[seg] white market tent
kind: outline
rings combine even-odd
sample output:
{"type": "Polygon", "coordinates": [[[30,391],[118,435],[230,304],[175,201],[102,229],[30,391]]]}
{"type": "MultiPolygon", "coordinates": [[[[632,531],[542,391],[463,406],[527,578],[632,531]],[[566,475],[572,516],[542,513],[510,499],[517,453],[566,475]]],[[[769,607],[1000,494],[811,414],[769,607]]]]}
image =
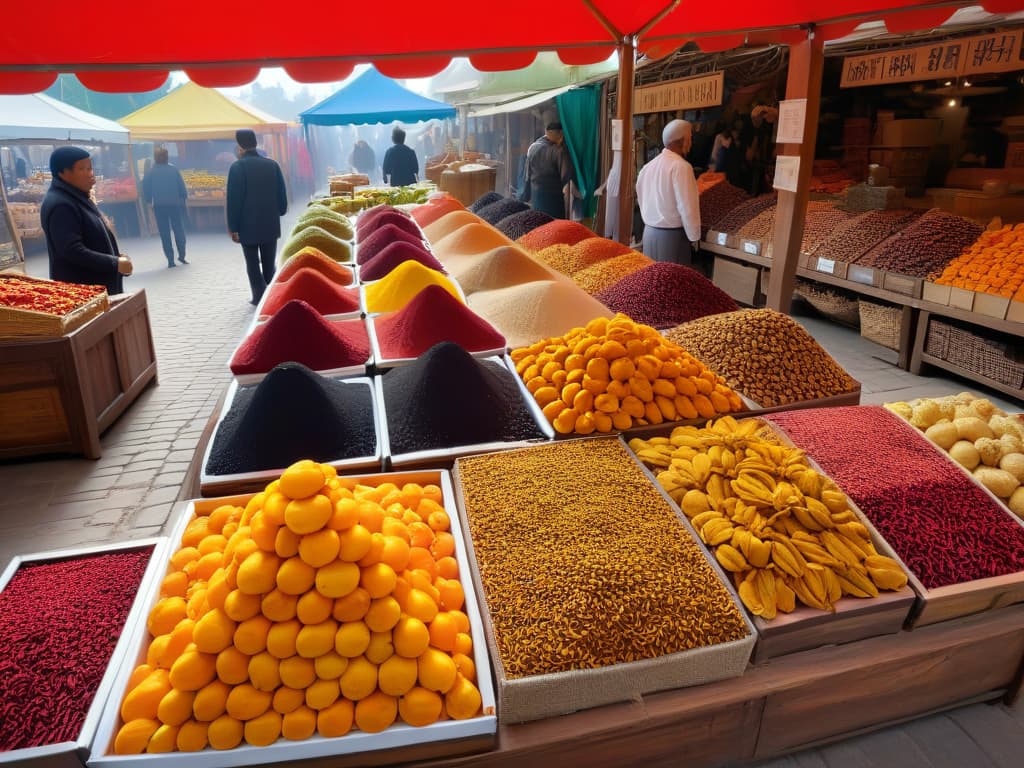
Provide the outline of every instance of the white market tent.
{"type": "Polygon", "coordinates": [[[42,143],[51,142],[76,142],[88,144],[129,144],[129,131],[118,123],[79,109],[42,94],[0,96],[0,141],[30,140],[42,143]]]}

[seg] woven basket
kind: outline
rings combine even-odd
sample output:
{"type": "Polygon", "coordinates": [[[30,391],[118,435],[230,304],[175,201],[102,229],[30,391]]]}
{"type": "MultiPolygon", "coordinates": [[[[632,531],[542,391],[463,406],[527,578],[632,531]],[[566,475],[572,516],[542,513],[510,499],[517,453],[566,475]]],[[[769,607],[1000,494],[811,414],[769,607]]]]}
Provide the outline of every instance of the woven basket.
{"type": "Polygon", "coordinates": [[[932,319],[929,323],[929,339],[933,332],[933,328],[939,333],[947,333],[948,341],[942,354],[927,348],[927,352],[967,370],[981,375],[1010,387],[1020,389],[1024,384],[1024,355],[1011,343],[988,337],[964,328],[932,319]]]}
{"type": "MultiPolygon", "coordinates": [[[[28,337],[57,337],[66,335],[108,309],[109,305],[107,293],[105,291],[63,316],[31,310],[2,306],[0,310],[0,338],[13,339],[28,337]]],[[[0,273],[0,280],[4,277],[15,277],[29,282],[49,283],[53,281],[10,271],[0,273]]]]}
{"type": "Polygon", "coordinates": [[[899,351],[900,333],[902,315],[902,311],[900,307],[874,303],[861,299],[859,303],[860,325],[861,336],[890,349],[899,351]]]}
{"type": "Polygon", "coordinates": [[[951,326],[944,322],[932,319],[929,322],[925,345],[925,352],[930,355],[944,360],[948,360],[948,354],[951,326]]]}
{"type": "Polygon", "coordinates": [[[829,319],[854,327],[858,327],[860,323],[860,316],[858,308],[858,299],[839,292],[819,287],[810,283],[800,282],[797,287],[795,292],[816,310],[829,319]]]}

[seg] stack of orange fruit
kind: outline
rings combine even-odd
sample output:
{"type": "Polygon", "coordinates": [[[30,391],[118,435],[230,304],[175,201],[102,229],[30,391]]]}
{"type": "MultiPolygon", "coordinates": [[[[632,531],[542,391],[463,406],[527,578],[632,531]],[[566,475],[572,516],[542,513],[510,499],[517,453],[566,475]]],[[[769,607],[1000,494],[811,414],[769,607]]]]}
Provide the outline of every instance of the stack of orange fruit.
{"type": "Polygon", "coordinates": [[[297,741],[314,735],[341,737],[354,727],[374,734],[400,719],[412,726],[426,726],[440,719],[474,718],[481,709],[469,625],[449,521],[437,485],[382,483],[374,487],[337,475],[332,467],[305,460],[294,464],[243,507],[225,505],[190,521],[147,622],[152,637],[145,661],[132,672],[121,707],[122,725],[114,741],[116,754],[234,748],[242,743],[267,746],[281,737],[297,741]]]}

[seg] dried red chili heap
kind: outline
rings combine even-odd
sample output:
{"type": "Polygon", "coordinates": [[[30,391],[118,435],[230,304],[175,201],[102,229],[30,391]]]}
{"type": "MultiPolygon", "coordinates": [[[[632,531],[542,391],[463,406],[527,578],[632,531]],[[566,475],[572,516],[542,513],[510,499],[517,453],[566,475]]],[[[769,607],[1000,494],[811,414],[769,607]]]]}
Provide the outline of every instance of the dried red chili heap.
{"type": "Polygon", "coordinates": [[[73,284],[57,281],[39,282],[12,276],[2,276],[0,280],[0,306],[46,313],[56,315],[65,315],[95,297],[104,293],[106,289],[102,286],[73,284]]]}
{"type": "Polygon", "coordinates": [[[264,324],[257,327],[241,344],[232,358],[230,368],[235,375],[267,373],[282,362],[298,362],[314,370],[329,370],[365,364],[370,356],[369,340],[365,325],[361,319],[330,321],[325,319],[305,301],[291,300],[264,324]]]}
{"type": "Polygon", "coordinates": [[[150,546],[136,551],[98,554],[66,560],[22,564],[0,596],[0,752],[77,740],[97,689],[109,663],[153,550],[150,546]]]}
{"type": "Polygon", "coordinates": [[[886,409],[874,406],[788,411],[765,417],[783,429],[798,447],[804,449],[859,507],[927,589],[1024,571],[1024,529],[919,432],[886,409]]]}

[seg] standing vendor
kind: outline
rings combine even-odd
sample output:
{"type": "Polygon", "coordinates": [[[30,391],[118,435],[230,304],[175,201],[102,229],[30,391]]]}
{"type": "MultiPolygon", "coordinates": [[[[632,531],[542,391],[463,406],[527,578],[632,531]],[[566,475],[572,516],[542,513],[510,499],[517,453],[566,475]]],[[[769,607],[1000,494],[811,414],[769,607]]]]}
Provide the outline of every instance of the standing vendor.
{"type": "Polygon", "coordinates": [[[54,150],[50,157],[51,185],[42,203],[40,216],[49,255],[49,274],[51,279],[80,284],[104,285],[110,295],[123,293],[123,277],[132,274],[133,266],[128,256],[120,254],[115,236],[106,225],[96,204],[88,196],[95,183],[95,177],[89,152],[76,146],[63,146],[54,150]]]}
{"type": "Polygon", "coordinates": [[[644,224],[643,241],[643,254],[656,261],[690,265],[692,258],[692,247],[696,247],[701,235],[701,226],[698,190],[692,167],[685,159],[691,143],[691,128],[688,122],[679,119],[670,121],[665,127],[662,135],[663,151],[639,171],[636,186],[637,199],[644,224]]]}

